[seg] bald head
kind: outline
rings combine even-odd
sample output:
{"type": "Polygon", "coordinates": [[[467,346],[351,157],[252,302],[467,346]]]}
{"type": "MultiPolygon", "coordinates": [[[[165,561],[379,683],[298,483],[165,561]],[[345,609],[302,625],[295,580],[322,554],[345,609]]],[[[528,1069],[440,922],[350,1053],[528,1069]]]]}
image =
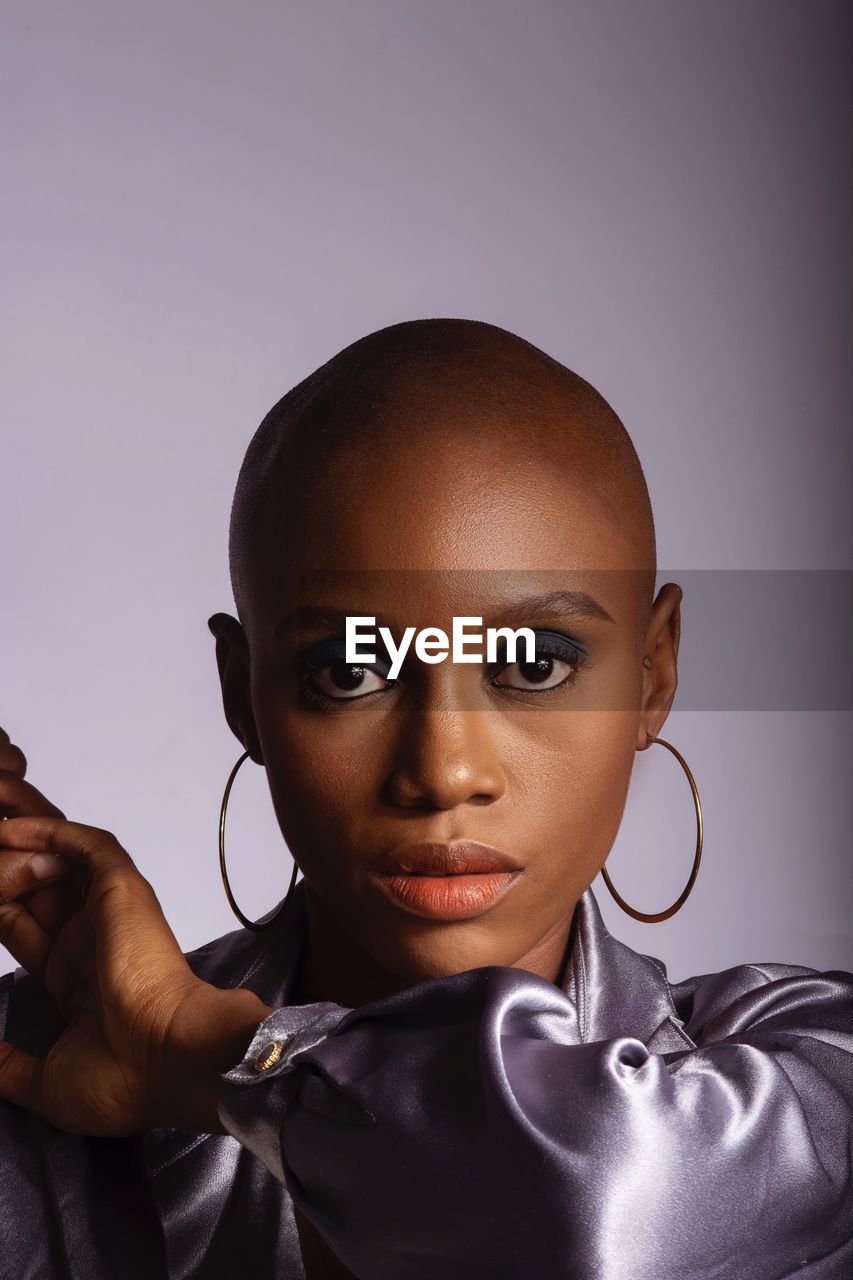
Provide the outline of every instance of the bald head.
{"type": "Polygon", "coordinates": [[[287,393],[267,414],[251,441],[239,475],[231,513],[230,564],[233,593],[243,623],[251,613],[253,570],[272,511],[306,486],[322,486],[325,475],[357,468],[367,445],[374,445],[383,457],[412,453],[413,441],[486,443],[497,449],[511,446],[513,455],[543,466],[564,468],[566,475],[596,492],[637,550],[636,560],[654,581],[656,536],[644,473],[627,431],[608,403],[588,382],[525,340],[499,327],[478,321],[441,318],[410,321],[386,327],[351,343],[287,393]]]}

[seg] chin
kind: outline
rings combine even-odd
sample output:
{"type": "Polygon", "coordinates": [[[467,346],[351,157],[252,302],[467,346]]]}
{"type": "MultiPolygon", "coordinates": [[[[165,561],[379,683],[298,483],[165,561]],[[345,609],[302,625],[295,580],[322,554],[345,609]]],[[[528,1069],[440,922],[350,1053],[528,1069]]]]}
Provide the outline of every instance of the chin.
{"type": "Polygon", "coordinates": [[[382,956],[374,954],[376,959],[409,985],[451,975],[480,967],[495,965],[511,965],[519,954],[482,921],[426,926],[408,932],[408,936],[393,941],[387,934],[382,956]]]}

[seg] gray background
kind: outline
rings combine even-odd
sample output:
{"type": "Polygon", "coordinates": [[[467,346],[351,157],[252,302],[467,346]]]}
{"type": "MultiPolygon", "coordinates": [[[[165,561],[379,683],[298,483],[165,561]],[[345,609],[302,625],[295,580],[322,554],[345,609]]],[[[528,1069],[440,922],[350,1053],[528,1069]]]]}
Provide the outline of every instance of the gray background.
{"type": "MultiPolygon", "coordinates": [[[[698,569],[850,570],[849,341],[850,103],[847,5],[775,1],[545,3],[540,0],[364,0],[360,3],[53,3],[2,6],[2,584],[0,720],[29,754],[32,779],[77,819],[114,829],[151,880],[185,949],[235,926],[219,884],[215,831],[223,784],[239,751],[222,718],[207,615],[232,606],[226,568],[226,525],[236,471],[255,425],[284,390],[358,335],[414,316],[457,315],[490,320],[522,334],[593,380],[625,419],[647,470],[665,576],[698,569]]],[[[639,925],[620,913],[599,877],[594,886],[608,925],[632,946],[665,959],[674,978],[753,959],[852,968],[849,789],[850,710],[729,710],[676,710],[664,730],[692,764],[708,827],[701,877],[685,909],[663,925],[639,925]]],[[[657,747],[639,759],[622,828],[608,866],[622,894],[649,911],[671,902],[687,877],[694,838],[688,787],[670,754],[657,747]]],[[[260,771],[246,765],[235,789],[230,828],[233,879],[244,909],[258,913],[283,893],[289,877],[260,771]]],[[[808,639],[805,662],[821,663],[823,623],[792,600],[787,623],[808,639]]],[[[690,595],[685,600],[683,647],[691,645],[690,595]]],[[[736,656],[737,616],[727,639],[736,656]]]]}

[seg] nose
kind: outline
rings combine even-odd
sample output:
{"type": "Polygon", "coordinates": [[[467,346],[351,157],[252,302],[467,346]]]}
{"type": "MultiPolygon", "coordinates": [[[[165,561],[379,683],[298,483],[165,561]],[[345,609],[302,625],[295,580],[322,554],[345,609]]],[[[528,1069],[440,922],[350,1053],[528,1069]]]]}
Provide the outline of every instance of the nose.
{"type": "Polygon", "coordinates": [[[506,780],[489,724],[490,716],[485,710],[426,709],[422,706],[401,725],[393,766],[387,781],[387,796],[394,805],[411,808],[452,809],[463,804],[488,804],[498,800],[505,790],[506,780]]]}

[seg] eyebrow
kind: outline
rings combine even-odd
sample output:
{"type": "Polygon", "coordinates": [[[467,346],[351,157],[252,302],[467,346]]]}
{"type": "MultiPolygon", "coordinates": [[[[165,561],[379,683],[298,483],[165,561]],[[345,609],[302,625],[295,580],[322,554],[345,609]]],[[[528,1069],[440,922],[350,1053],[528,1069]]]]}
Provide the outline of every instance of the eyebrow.
{"type": "MultiPolygon", "coordinates": [[[[486,617],[481,615],[486,626],[512,625],[517,627],[525,624],[531,614],[548,615],[555,620],[568,617],[575,619],[598,620],[613,623],[614,619],[598,602],[585,592],[564,590],[539,594],[511,604],[486,617]]],[[[284,616],[277,624],[273,633],[276,638],[304,627],[326,625],[344,628],[347,616],[364,616],[355,610],[345,611],[331,606],[307,605],[298,608],[284,616]]],[[[378,625],[383,625],[383,614],[368,614],[376,618],[378,625]]]]}

